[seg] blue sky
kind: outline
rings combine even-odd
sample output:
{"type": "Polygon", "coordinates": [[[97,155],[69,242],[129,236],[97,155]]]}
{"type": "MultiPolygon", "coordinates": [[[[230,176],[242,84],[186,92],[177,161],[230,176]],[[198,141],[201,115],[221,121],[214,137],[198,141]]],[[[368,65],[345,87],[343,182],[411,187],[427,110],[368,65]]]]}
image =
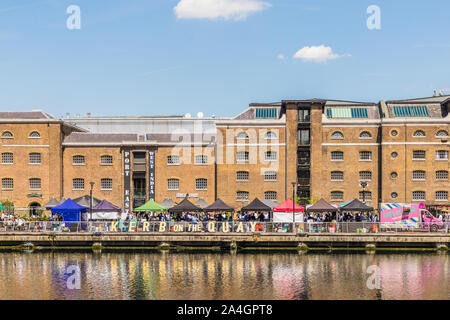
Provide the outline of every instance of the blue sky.
{"type": "Polygon", "coordinates": [[[414,97],[431,96],[434,88],[450,91],[450,37],[449,1],[363,0],[218,0],[221,6],[211,5],[211,0],[3,0],[0,4],[0,110],[43,109],[56,116],[90,112],[94,115],[167,115],[202,112],[206,115],[231,116],[238,114],[252,102],[271,102],[286,99],[327,98],[369,101],[414,97]],[[331,48],[334,59],[319,62],[293,57],[301,48],[322,46],[331,48]],[[78,5],[81,10],[81,30],[69,30],[66,26],[68,5],[78,5]],[[372,4],[381,8],[381,30],[369,30],[366,25],[367,9],[372,4]]]}

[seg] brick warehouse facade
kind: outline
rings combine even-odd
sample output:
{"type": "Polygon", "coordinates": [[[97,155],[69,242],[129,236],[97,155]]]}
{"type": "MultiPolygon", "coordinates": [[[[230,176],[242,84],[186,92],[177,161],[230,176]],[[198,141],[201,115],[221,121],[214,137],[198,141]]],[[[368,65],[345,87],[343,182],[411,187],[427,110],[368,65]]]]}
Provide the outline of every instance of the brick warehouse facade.
{"type": "Polygon", "coordinates": [[[94,198],[105,199],[126,210],[135,208],[151,198],[159,202],[168,199],[178,202],[187,195],[193,203],[201,199],[211,204],[217,197],[236,208],[240,208],[256,197],[262,200],[280,202],[292,196],[292,181],[297,185],[297,195],[315,201],[322,197],[332,203],[339,203],[358,198],[375,207],[382,202],[406,202],[423,201],[430,205],[448,205],[449,182],[448,177],[449,168],[450,96],[435,97],[374,103],[316,99],[306,100],[288,100],[270,104],[253,103],[243,112],[234,118],[210,118],[183,116],[161,117],[81,117],[57,119],[42,111],[18,112],[0,112],[0,176],[1,180],[0,201],[12,200],[17,208],[42,206],[52,198],[77,198],[90,193],[90,182],[94,182],[93,191],[94,198]],[[365,189],[360,186],[363,181],[367,183],[365,189]]]}

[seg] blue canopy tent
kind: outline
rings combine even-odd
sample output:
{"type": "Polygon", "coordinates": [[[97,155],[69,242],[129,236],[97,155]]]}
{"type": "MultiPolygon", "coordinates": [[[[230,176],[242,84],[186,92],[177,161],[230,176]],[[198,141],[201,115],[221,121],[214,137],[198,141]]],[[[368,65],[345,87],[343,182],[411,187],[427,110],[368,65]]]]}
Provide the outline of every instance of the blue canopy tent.
{"type": "Polygon", "coordinates": [[[87,221],[87,208],[76,203],[72,200],[69,198],[63,203],[55,207],[51,208],[51,210],[52,216],[56,214],[62,216],[64,222],[65,221],[87,221]]]}

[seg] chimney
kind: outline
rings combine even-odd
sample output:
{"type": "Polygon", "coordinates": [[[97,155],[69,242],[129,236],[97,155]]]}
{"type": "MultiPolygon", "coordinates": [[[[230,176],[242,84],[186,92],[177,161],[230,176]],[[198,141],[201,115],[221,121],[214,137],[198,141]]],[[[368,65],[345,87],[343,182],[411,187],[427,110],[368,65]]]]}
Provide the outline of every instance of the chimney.
{"type": "Polygon", "coordinates": [[[91,117],[91,113],[87,113],[87,117],[90,118],[91,117]]]}

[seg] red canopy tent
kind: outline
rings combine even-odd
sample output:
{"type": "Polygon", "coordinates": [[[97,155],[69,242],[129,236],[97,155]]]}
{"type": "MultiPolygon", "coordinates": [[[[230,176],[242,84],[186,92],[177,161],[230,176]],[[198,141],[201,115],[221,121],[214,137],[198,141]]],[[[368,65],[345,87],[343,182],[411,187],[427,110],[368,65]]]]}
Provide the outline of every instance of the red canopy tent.
{"type": "MultiPolygon", "coordinates": [[[[286,201],[279,205],[273,208],[273,211],[276,212],[292,212],[293,208],[293,201],[291,200],[286,200],[286,201]]],[[[305,208],[297,204],[295,204],[295,209],[294,207],[295,212],[304,212],[305,208]]]]}

